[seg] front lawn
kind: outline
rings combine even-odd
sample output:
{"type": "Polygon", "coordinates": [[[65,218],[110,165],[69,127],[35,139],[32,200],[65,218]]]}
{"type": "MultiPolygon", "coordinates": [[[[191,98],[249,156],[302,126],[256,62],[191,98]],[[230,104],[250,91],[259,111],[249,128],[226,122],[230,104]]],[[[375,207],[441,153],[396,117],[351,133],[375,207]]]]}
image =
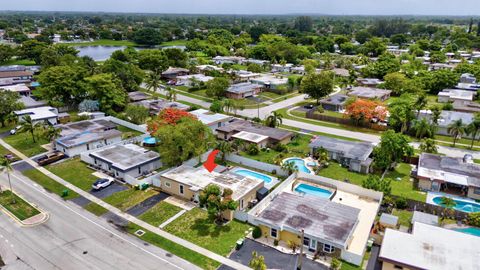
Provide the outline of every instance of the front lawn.
{"type": "Polygon", "coordinates": [[[168,252],[186,260],[204,269],[217,269],[220,265],[220,263],[189,249],[182,246],[161,236],[147,230],[133,223],[129,223],[128,227],[126,229],[129,233],[137,237],[142,240],[158,247],[168,252]],[[141,230],[145,232],[145,234],[141,236],[136,235],[135,232],[141,230]]]}
{"type": "MultiPolygon", "coordinates": [[[[388,172],[385,177],[391,179],[392,195],[399,196],[418,201],[425,202],[426,198],[426,193],[416,190],[413,185],[413,181],[410,181],[410,177],[411,165],[404,163],[400,163],[394,171],[388,172]]],[[[350,183],[361,186],[363,181],[368,178],[368,175],[349,171],[348,168],[343,167],[339,164],[335,162],[331,161],[329,167],[321,169],[319,175],[329,178],[342,181],[348,179],[350,183]]]]}
{"type": "MultiPolygon", "coordinates": [[[[68,189],[68,188],[57,182],[39,171],[35,169],[32,169],[24,171],[21,173],[41,186],[46,190],[52,193],[54,193],[60,196],[61,196],[63,191],[68,189]]],[[[79,197],[79,194],[69,189],[68,196],[64,197],[65,200],[67,200],[79,197]]]]}
{"type": "Polygon", "coordinates": [[[138,217],[142,220],[156,227],[157,227],[175,215],[182,210],[181,208],[163,201],[157,204],[153,207],[138,217]]]}
{"type": "Polygon", "coordinates": [[[199,208],[195,208],[190,211],[182,215],[164,228],[166,231],[171,233],[186,240],[196,244],[223,256],[225,256],[236,246],[236,241],[246,236],[246,232],[252,227],[248,224],[233,220],[227,224],[222,226],[216,225],[213,220],[209,219],[207,211],[199,208]]]}
{"type": "Polygon", "coordinates": [[[159,193],[151,189],[144,191],[140,190],[136,190],[134,187],[130,189],[126,190],[115,193],[108,197],[104,198],[104,201],[118,208],[123,211],[125,211],[143,201],[159,193]]]}
{"type": "Polygon", "coordinates": [[[93,202],[91,202],[82,207],[86,210],[96,215],[96,216],[100,216],[108,212],[108,209],[105,208],[100,205],[93,202]]]}
{"type": "Polygon", "coordinates": [[[0,204],[19,219],[23,221],[24,220],[34,216],[40,213],[38,210],[22,199],[13,193],[13,197],[16,199],[14,204],[12,198],[12,193],[10,190],[6,190],[0,193],[0,204]]]}
{"type": "Polygon", "coordinates": [[[92,174],[94,170],[88,168],[86,163],[84,163],[78,158],[73,158],[57,164],[49,165],[46,168],[53,173],[83,190],[88,191],[92,190],[92,184],[96,181],[97,177],[92,174]]]}
{"type": "Polygon", "coordinates": [[[43,145],[49,143],[49,141],[41,137],[36,134],[36,143],[33,142],[32,137],[30,133],[18,133],[18,134],[5,137],[4,140],[7,143],[27,156],[31,157],[48,151],[40,145],[43,145]]]}

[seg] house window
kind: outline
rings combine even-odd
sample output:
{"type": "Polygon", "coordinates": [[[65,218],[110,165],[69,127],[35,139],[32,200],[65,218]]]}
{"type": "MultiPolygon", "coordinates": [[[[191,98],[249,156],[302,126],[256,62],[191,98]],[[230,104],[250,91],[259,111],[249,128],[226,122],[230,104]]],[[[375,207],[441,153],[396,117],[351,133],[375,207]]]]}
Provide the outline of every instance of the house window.
{"type": "Polygon", "coordinates": [[[403,269],[403,267],[402,266],[394,265],[394,269],[403,269]]]}
{"type": "Polygon", "coordinates": [[[330,245],[326,244],[324,244],[323,249],[323,251],[329,253],[333,253],[334,251],[334,247],[330,245]]]}
{"type": "Polygon", "coordinates": [[[97,161],[98,160],[94,159],[94,164],[97,165],[97,161]]]}
{"type": "Polygon", "coordinates": [[[477,195],[480,195],[480,188],[474,188],[473,193],[477,195]]]}
{"type": "Polygon", "coordinates": [[[222,123],[220,121],[218,124],[218,127],[221,127],[222,123]]]}
{"type": "Polygon", "coordinates": [[[87,147],[87,151],[90,150],[89,145],[88,143],[86,146],[87,147]]]}
{"type": "Polygon", "coordinates": [[[310,244],[310,239],[308,237],[304,237],[303,241],[303,245],[308,247],[310,244]]]}
{"type": "Polygon", "coordinates": [[[244,207],[244,202],[243,198],[240,202],[240,209],[243,209],[244,207]]]}
{"type": "Polygon", "coordinates": [[[278,233],[277,235],[277,229],[271,228],[270,233],[271,237],[276,238],[277,238],[278,233]]]}
{"type": "Polygon", "coordinates": [[[141,167],[138,167],[138,174],[141,174],[141,167]]]}
{"type": "Polygon", "coordinates": [[[171,186],[170,182],[165,182],[165,186],[168,188],[172,187],[171,186]]]}
{"type": "Polygon", "coordinates": [[[184,194],[184,186],[183,185],[179,185],[179,190],[180,194],[184,194]]]}

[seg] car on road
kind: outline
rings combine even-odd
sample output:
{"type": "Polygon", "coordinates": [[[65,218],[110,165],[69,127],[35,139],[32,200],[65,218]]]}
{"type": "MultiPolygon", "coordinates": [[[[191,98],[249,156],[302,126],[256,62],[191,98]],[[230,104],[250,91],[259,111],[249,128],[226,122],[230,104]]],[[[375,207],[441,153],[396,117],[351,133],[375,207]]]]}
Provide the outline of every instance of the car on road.
{"type": "Polygon", "coordinates": [[[10,133],[11,135],[15,135],[21,128],[21,126],[17,126],[11,130],[10,129],[10,133]]]}
{"type": "Polygon", "coordinates": [[[97,179],[92,185],[92,189],[95,190],[100,190],[107,187],[111,185],[114,181],[112,178],[99,178],[101,179],[97,179]]]}
{"type": "Polygon", "coordinates": [[[314,107],[314,105],[310,104],[306,105],[303,107],[306,109],[313,109],[314,107]]]}
{"type": "Polygon", "coordinates": [[[54,151],[50,153],[48,153],[38,158],[37,162],[40,166],[44,166],[53,163],[66,157],[65,154],[59,151],[54,151]]]}

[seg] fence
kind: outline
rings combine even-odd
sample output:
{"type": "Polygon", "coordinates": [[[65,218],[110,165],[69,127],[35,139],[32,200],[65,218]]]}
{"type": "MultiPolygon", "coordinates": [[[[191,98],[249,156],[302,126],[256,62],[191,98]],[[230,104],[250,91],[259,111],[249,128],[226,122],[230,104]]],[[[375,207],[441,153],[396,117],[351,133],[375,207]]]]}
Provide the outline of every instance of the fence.
{"type": "Polygon", "coordinates": [[[261,170],[274,174],[282,176],[288,176],[288,172],[285,171],[279,166],[258,161],[248,158],[244,157],[234,154],[230,154],[226,156],[226,160],[236,163],[261,170]]]}
{"type": "Polygon", "coordinates": [[[107,116],[106,118],[105,116],[105,120],[108,120],[114,123],[119,125],[124,126],[133,130],[144,133],[147,133],[147,129],[145,125],[137,125],[127,121],[111,116],[107,116]]]}
{"type": "MultiPolygon", "coordinates": [[[[319,114],[315,112],[315,108],[306,112],[306,117],[310,119],[336,123],[346,125],[355,126],[351,119],[335,117],[336,116],[331,116],[327,115],[319,114]]],[[[361,122],[360,121],[359,126],[379,131],[384,131],[388,129],[388,127],[383,125],[379,125],[374,123],[365,122],[361,122]]]]}
{"type": "MultiPolygon", "coordinates": [[[[460,211],[454,209],[450,209],[447,211],[445,211],[446,208],[439,206],[418,201],[409,199],[406,199],[407,203],[407,209],[411,211],[418,211],[423,212],[434,215],[440,216],[445,215],[445,217],[458,220],[462,220],[468,218],[468,213],[460,211]]],[[[399,196],[391,195],[390,195],[392,198],[396,199],[400,198],[399,196]]]]}

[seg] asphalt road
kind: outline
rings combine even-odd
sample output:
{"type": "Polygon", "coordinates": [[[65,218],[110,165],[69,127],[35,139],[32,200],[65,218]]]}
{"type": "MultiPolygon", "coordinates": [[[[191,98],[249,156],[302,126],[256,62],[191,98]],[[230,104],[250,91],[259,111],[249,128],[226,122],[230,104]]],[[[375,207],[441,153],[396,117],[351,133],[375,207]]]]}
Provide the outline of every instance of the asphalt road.
{"type": "MultiPolygon", "coordinates": [[[[21,227],[9,217],[2,213],[0,215],[0,254],[7,265],[4,269],[67,269],[71,270],[80,269],[130,269],[134,270],[145,269],[198,269],[197,267],[154,246],[148,244],[120,230],[106,220],[93,215],[71,202],[65,202],[57,196],[47,193],[43,189],[16,172],[12,179],[14,190],[49,213],[50,217],[46,223],[30,228],[21,227]]],[[[2,174],[0,178],[0,184],[6,186],[6,176],[2,174]]]]}

